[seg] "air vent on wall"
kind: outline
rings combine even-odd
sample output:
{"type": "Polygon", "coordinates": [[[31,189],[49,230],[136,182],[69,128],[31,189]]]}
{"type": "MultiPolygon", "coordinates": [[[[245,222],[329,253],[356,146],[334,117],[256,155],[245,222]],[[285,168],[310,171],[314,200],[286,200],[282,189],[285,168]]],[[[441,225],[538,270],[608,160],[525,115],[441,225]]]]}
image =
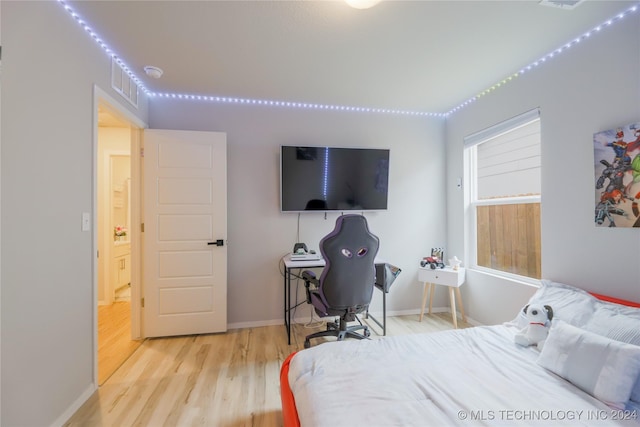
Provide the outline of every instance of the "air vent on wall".
{"type": "Polygon", "coordinates": [[[132,75],[124,69],[122,65],[112,58],[111,74],[112,88],[133,105],[137,108],[138,104],[139,87],[132,77],[132,75]]]}
{"type": "Polygon", "coordinates": [[[585,0],[539,0],[539,4],[546,6],[569,10],[573,9],[585,0]]]}

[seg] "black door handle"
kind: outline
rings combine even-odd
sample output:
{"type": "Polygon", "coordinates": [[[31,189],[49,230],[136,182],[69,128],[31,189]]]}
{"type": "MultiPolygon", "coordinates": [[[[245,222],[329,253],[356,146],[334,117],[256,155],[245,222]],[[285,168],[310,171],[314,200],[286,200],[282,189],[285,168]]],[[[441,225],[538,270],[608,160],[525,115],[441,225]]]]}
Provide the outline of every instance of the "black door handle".
{"type": "Polygon", "coordinates": [[[219,239],[214,242],[208,242],[208,245],[215,245],[219,247],[224,245],[224,241],[223,239],[219,239]]]}

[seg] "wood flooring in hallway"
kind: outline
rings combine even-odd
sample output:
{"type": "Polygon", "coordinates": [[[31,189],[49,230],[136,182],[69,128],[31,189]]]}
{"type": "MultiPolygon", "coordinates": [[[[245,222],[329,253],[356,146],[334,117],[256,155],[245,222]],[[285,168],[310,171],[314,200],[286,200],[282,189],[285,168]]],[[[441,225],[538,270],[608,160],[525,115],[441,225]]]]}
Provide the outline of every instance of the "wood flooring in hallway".
{"type": "Polygon", "coordinates": [[[102,305],[98,307],[98,382],[101,386],[133,353],[141,344],[143,340],[131,340],[131,320],[130,316],[131,310],[130,301],[117,301],[110,305],[102,305]]]}

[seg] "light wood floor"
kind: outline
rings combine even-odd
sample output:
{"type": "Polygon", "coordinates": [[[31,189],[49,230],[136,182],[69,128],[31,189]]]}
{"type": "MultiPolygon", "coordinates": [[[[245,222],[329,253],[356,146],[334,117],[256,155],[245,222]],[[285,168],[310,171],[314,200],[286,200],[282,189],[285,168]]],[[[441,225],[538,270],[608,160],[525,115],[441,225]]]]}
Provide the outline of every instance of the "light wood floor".
{"type": "MultiPolygon", "coordinates": [[[[155,339],[147,339],[135,352],[74,415],[64,426],[194,426],[239,427],[243,426],[272,427],[282,426],[279,380],[279,373],[282,362],[291,352],[302,349],[305,335],[325,327],[307,328],[301,324],[295,324],[292,333],[292,344],[288,346],[284,325],[232,330],[228,333],[155,339]]],[[[449,312],[425,316],[422,322],[418,322],[418,315],[391,317],[387,318],[387,335],[399,335],[453,329],[449,312]]],[[[375,331],[381,332],[377,325],[371,325],[373,338],[379,338],[375,331]]],[[[323,339],[312,340],[312,345],[319,345],[323,339]]],[[[458,327],[471,326],[459,320],[458,327]]]]}
{"type": "Polygon", "coordinates": [[[143,342],[131,340],[130,301],[117,301],[110,305],[98,306],[98,382],[101,386],[143,342]]]}

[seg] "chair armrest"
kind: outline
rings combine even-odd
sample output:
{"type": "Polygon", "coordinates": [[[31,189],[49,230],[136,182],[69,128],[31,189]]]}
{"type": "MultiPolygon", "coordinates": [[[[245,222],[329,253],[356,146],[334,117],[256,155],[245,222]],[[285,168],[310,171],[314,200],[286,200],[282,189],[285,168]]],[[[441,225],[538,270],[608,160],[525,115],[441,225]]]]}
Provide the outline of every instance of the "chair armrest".
{"type": "Polygon", "coordinates": [[[310,270],[306,270],[302,272],[302,279],[303,279],[305,283],[306,295],[306,303],[311,304],[310,284],[313,283],[316,287],[319,286],[319,281],[316,276],[315,272],[310,270]]]}
{"type": "Polygon", "coordinates": [[[318,286],[319,282],[314,271],[310,270],[306,270],[302,272],[302,278],[305,282],[306,284],[309,283],[313,283],[318,286]]]}
{"type": "Polygon", "coordinates": [[[386,263],[376,263],[375,266],[375,286],[384,292],[388,293],[391,286],[397,277],[402,271],[399,267],[386,263]]]}

